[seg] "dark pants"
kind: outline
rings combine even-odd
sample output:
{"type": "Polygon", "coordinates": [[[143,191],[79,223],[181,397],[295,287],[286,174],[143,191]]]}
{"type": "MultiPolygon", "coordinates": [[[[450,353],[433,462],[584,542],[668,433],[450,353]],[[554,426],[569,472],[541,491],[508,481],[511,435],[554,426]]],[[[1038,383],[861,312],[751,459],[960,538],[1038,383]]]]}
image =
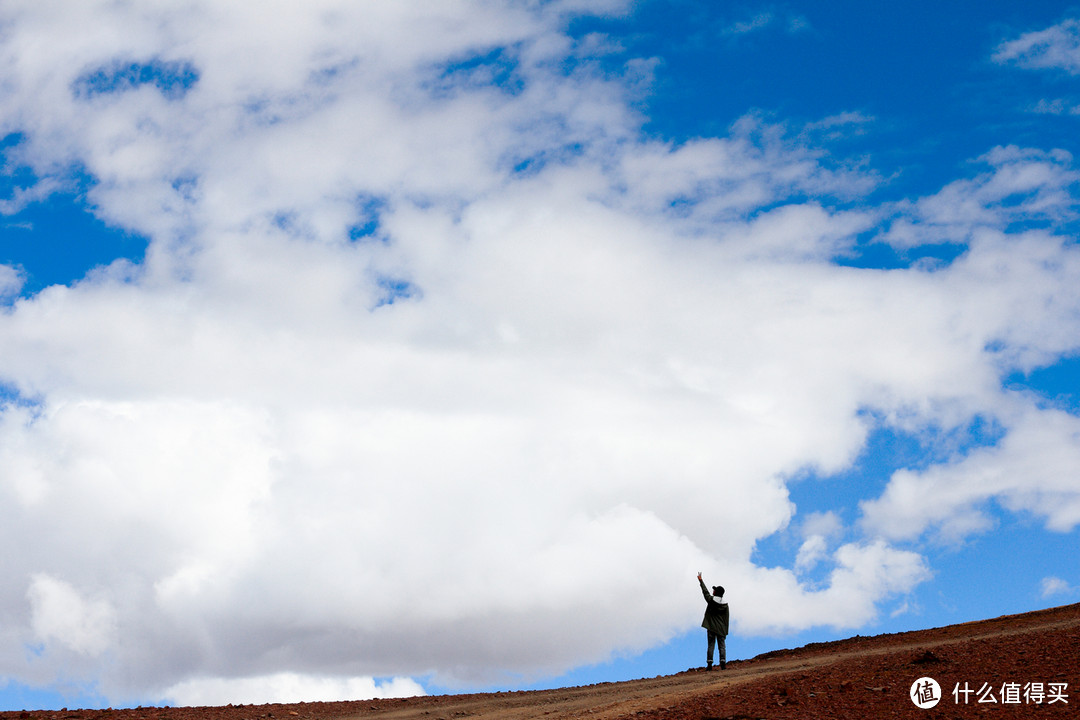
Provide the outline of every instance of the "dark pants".
{"type": "Polygon", "coordinates": [[[708,630],[708,646],[707,661],[708,665],[713,665],[714,650],[714,646],[718,648],[719,662],[723,665],[726,661],[726,636],[717,634],[708,630]]]}

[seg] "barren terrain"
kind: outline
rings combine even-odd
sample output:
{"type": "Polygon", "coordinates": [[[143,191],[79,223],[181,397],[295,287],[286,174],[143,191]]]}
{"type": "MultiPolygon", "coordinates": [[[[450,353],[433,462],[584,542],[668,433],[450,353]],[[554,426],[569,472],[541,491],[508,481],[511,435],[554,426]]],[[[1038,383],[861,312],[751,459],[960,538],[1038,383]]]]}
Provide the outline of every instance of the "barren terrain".
{"type": "Polygon", "coordinates": [[[347,702],[109,710],[28,711],[0,713],[0,720],[398,720],[452,720],[469,717],[493,720],[584,718],[602,720],[629,718],[648,720],[730,718],[956,718],[993,717],[1080,718],[1080,608],[1080,604],[927,630],[849,639],[768,653],[749,660],[732,662],[725,671],[692,670],[656,678],[544,691],[474,694],[347,702]],[[940,683],[940,700],[936,707],[921,709],[908,697],[913,682],[928,676],[940,683]]]}

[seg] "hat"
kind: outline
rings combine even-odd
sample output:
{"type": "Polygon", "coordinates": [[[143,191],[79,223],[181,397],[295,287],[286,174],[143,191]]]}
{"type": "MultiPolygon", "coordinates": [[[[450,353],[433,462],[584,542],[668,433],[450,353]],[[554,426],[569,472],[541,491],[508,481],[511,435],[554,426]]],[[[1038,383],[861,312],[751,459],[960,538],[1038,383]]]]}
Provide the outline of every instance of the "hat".
{"type": "Polygon", "coordinates": [[[724,588],[721,586],[713,586],[712,591],[713,589],[713,595],[721,597],[724,595],[724,588]]]}

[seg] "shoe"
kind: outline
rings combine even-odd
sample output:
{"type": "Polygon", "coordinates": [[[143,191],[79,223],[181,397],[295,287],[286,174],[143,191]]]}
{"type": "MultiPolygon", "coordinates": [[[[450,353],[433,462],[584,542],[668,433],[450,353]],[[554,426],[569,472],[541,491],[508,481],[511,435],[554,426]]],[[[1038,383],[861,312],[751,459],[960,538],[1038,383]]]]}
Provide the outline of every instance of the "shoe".
{"type": "Polygon", "coordinates": [[[720,664],[720,666],[721,670],[725,670],[727,665],[726,661],[722,661],[720,664]]]}
{"type": "Polygon", "coordinates": [[[713,664],[712,662],[708,662],[706,668],[707,671],[711,671],[713,668],[713,664]]]}

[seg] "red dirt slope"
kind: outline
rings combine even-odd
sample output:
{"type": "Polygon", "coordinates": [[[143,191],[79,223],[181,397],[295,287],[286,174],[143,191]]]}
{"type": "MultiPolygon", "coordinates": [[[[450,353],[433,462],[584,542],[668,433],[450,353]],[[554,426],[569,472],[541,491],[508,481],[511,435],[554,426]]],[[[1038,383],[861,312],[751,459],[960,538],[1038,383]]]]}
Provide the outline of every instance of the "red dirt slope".
{"type": "Polygon", "coordinates": [[[1080,606],[1075,605],[922,631],[850,639],[772,652],[749,660],[730,663],[725,671],[690,670],[673,676],[546,691],[480,694],[348,702],[233,706],[214,708],[143,708],[122,710],[10,712],[0,713],[0,720],[408,720],[453,720],[466,717],[512,720],[530,718],[564,718],[668,720],[826,718],[1011,718],[1068,719],[1080,717],[1080,606]],[[940,687],[940,702],[929,710],[916,707],[909,695],[913,683],[923,677],[935,678],[940,687]]]}

